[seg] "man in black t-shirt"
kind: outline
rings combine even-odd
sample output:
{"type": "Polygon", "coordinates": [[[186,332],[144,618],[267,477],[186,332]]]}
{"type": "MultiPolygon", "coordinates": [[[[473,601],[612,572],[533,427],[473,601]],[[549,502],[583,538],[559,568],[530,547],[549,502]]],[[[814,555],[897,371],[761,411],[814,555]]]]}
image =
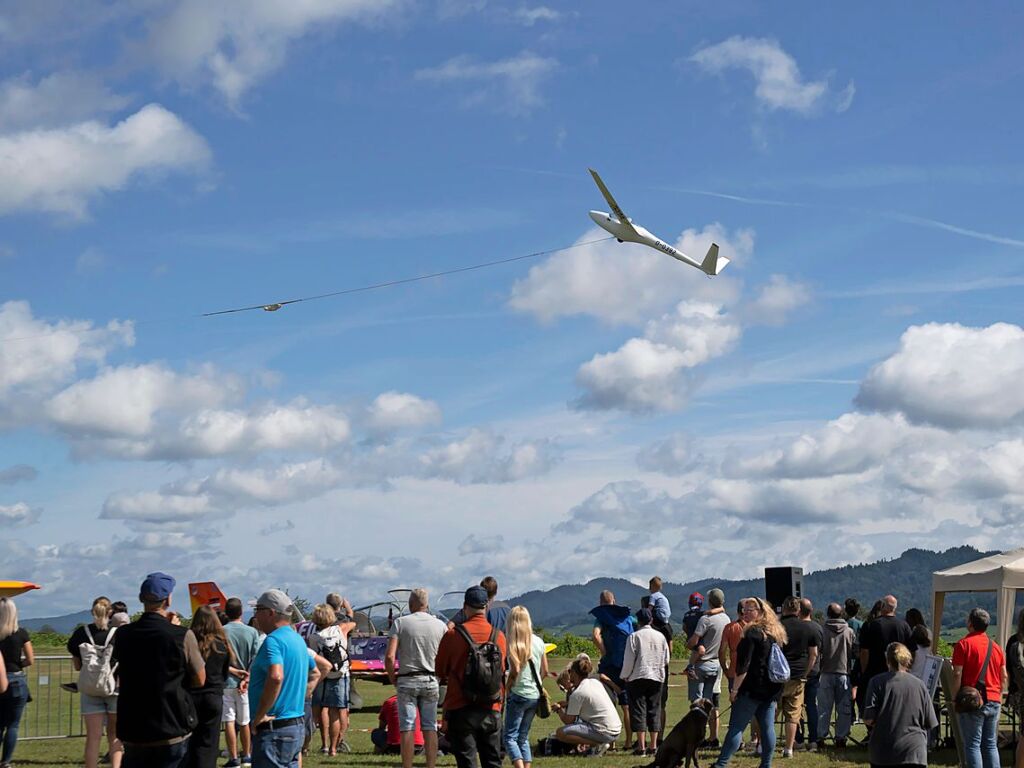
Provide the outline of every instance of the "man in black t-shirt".
{"type": "Polygon", "coordinates": [[[882,598],[882,605],[879,617],[864,624],[861,631],[859,641],[859,657],[861,672],[861,678],[858,689],[858,705],[862,710],[871,678],[888,670],[885,653],[890,643],[897,642],[908,645],[912,631],[908,623],[895,615],[897,607],[897,599],[890,594],[882,598]]]}
{"type": "MultiPolygon", "coordinates": [[[[786,631],[788,640],[783,650],[790,667],[790,679],[784,684],[781,705],[784,718],[785,740],[783,751],[783,757],[791,757],[798,727],[803,711],[805,690],[808,674],[815,667],[822,635],[812,626],[812,622],[803,620],[800,615],[801,609],[801,599],[790,596],[783,602],[782,623],[786,631]]],[[[806,612],[809,619],[812,608],[808,599],[806,612]]]]}

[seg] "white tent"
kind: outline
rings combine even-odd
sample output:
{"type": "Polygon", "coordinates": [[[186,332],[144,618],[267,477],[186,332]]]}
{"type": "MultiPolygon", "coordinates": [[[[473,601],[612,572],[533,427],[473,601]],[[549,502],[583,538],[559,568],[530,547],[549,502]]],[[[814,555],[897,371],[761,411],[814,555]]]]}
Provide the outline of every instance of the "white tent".
{"type": "Polygon", "coordinates": [[[1004,647],[1015,628],[1013,613],[1017,589],[1024,589],[1024,548],[1022,548],[984,558],[941,571],[933,573],[933,637],[939,637],[945,594],[952,592],[997,592],[997,601],[996,615],[999,644],[1004,647]]]}

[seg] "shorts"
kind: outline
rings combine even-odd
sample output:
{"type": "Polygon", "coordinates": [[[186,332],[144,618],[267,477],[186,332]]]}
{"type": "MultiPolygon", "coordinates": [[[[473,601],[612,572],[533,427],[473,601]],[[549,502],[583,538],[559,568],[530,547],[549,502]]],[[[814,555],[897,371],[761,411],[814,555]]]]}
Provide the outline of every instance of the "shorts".
{"type": "Polygon", "coordinates": [[[410,676],[398,678],[396,687],[399,725],[399,732],[408,732],[416,730],[416,718],[419,713],[421,731],[425,732],[437,730],[436,722],[439,697],[439,682],[434,676],[410,676]]]}
{"type": "Polygon", "coordinates": [[[795,680],[791,679],[784,684],[781,700],[781,706],[784,723],[798,724],[800,720],[804,703],[804,697],[806,680],[795,680]]]}
{"type": "Polygon", "coordinates": [[[348,709],[350,705],[350,676],[346,676],[334,679],[325,679],[318,684],[313,693],[312,700],[312,707],[325,707],[335,709],[348,709]]]}
{"type": "Polygon", "coordinates": [[[238,687],[224,689],[223,696],[222,722],[235,722],[239,727],[250,724],[250,709],[248,695],[242,692],[238,687]]]}
{"type": "Polygon", "coordinates": [[[610,744],[614,743],[619,734],[611,735],[597,730],[591,724],[582,721],[562,726],[562,732],[566,734],[578,737],[591,742],[602,744],[610,744]]]}
{"type": "Polygon", "coordinates": [[[117,714],[117,702],[118,698],[117,694],[104,697],[97,697],[82,693],[81,696],[81,715],[108,714],[117,714]]]}

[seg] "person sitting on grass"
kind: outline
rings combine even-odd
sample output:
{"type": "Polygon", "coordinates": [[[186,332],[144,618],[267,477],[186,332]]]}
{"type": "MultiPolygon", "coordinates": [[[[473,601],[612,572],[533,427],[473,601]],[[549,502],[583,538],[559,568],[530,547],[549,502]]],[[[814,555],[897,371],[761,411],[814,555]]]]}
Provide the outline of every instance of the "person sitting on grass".
{"type": "MultiPolygon", "coordinates": [[[[396,694],[384,701],[380,709],[378,717],[378,727],[371,732],[371,741],[374,746],[374,754],[380,755],[387,754],[401,754],[401,735],[399,719],[398,699],[396,694]]],[[[424,748],[424,736],[420,724],[420,717],[417,711],[413,741],[415,755],[423,754],[424,748]]]]}
{"type": "Polygon", "coordinates": [[[556,739],[571,744],[590,746],[594,755],[603,755],[619,736],[622,726],[615,704],[599,680],[591,677],[593,666],[589,658],[584,656],[575,660],[570,667],[567,681],[569,693],[567,702],[554,704],[552,708],[564,724],[556,730],[556,739]]]}

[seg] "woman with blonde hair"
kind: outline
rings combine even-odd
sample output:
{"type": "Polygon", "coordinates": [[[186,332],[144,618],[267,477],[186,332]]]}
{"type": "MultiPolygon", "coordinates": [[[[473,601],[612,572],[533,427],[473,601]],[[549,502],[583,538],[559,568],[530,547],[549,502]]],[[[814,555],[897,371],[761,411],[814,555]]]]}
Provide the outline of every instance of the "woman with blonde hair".
{"type": "Polygon", "coordinates": [[[771,764],[776,740],[774,722],[777,698],[784,685],[772,681],[769,676],[769,661],[773,646],[783,647],[788,640],[786,631],[768,602],[757,597],[750,597],[742,601],[745,630],[737,648],[736,677],[729,695],[732,705],[729,726],[720,754],[714,768],[724,768],[740,745],[743,731],[755,717],[762,735],[760,768],[768,768],[771,764]]]}
{"type": "Polygon", "coordinates": [[[931,697],[923,682],[910,672],[913,658],[909,648],[895,641],[887,646],[885,655],[888,672],[873,677],[869,683],[862,720],[871,727],[869,743],[869,758],[871,766],[926,766],[928,734],[938,723],[931,697]]]}
{"type": "Polygon", "coordinates": [[[19,626],[17,608],[12,598],[0,598],[0,651],[8,682],[7,689],[0,697],[0,766],[5,766],[11,762],[17,741],[21,717],[29,697],[29,689],[24,669],[34,663],[34,653],[28,632],[19,626]]]}
{"type": "Polygon", "coordinates": [[[544,641],[533,633],[531,618],[527,608],[515,605],[508,614],[506,628],[509,673],[507,685],[508,692],[505,711],[505,750],[515,768],[529,768],[532,762],[532,755],[529,739],[530,728],[538,707],[543,681],[548,672],[544,641]]]}
{"type": "MultiPolygon", "coordinates": [[[[313,694],[312,703],[315,722],[320,724],[322,743],[321,753],[334,757],[339,752],[349,752],[350,748],[344,739],[349,726],[350,684],[348,653],[348,635],[356,625],[344,612],[340,616],[330,603],[315,606],[312,617],[317,630],[307,641],[315,652],[331,662],[333,668],[318,685],[313,694]]],[[[344,611],[344,601],[339,601],[344,611]]],[[[336,597],[334,592],[327,597],[336,597]]]]}
{"type": "MultiPolygon", "coordinates": [[[[96,768],[98,764],[100,745],[105,728],[112,768],[119,768],[123,753],[123,746],[116,737],[117,707],[117,691],[105,696],[95,696],[80,690],[81,710],[86,725],[85,760],[86,768],[96,768]]],[[[104,648],[114,642],[115,630],[110,628],[111,601],[102,595],[93,601],[91,610],[92,622],[77,628],[69,638],[66,648],[71,655],[74,669],[79,672],[83,669],[82,645],[93,645],[93,651],[104,648]]]]}

